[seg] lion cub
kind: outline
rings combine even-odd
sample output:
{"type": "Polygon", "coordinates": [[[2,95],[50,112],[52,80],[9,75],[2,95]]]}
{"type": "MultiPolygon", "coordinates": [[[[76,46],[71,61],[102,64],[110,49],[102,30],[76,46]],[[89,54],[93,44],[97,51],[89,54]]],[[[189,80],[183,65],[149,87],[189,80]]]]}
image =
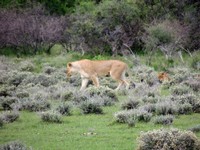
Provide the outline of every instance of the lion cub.
{"type": "Polygon", "coordinates": [[[125,78],[125,74],[128,68],[127,64],[121,61],[117,60],[99,60],[101,61],[95,60],[95,61],[84,59],[85,60],[81,60],[73,62],[69,62],[67,65],[67,76],[70,77],[72,72],[78,72],[81,76],[82,80],[82,84],[80,90],[84,90],[85,89],[87,85],[89,80],[92,80],[94,85],[97,87],[99,87],[99,83],[98,76],[104,76],[109,75],[115,80],[119,83],[116,89],[114,90],[118,90],[124,83],[126,85],[126,89],[130,88],[129,87],[129,83],[128,83],[125,78]]]}

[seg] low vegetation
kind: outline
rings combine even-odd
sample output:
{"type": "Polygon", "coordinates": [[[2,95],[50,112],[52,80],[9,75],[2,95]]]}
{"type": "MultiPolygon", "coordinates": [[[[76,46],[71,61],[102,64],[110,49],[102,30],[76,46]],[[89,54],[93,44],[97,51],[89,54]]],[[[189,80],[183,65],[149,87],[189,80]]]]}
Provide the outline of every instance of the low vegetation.
{"type": "MultiPolygon", "coordinates": [[[[168,69],[170,81],[162,83],[160,83],[157,77],[158,72],[151,67],[142,64],[142,56],[137,66],[130,64],[130,74],[128,78],[134,82],[135,86],[130,86],[129,90],[122,89],[116,93],[111,89],[117,86],[109,77],[99,78],[101,86],[97,88],[90,84],[83,93],[78,90],[81,83],[80,77],[75,74],[70,80],[66,78],[64,62],[52,65],[52,61],[61,60],[60,57],[66,57],[64,61],[71,61],[75,54],[53,56],[53,60],[47,57],[42,60],[39,60],[40,55],[32,58],[12,58],[0,56],[1,65],[0,84],[2,85],[0,89],[0,107],[1,111],[0,120],[0,131],[2,136],[0,143],[5,146],[6,142],[18,140],[35,149],[47,149],[51,146],[55,148],[65,149],[65,146],[71,146],[76,150],[79,146],[74,144],[73,140],[78,139],[83,136],[88,136],[89,140],[85,139],[79,144],[84,149],[93,149],[92,143],[86,146],[83,141],[92,142],[92,137],[96,141],[100,140],[98,144],[101,148],[106,145],[111,148],[113,144],[122,149],[143,149],[144,144],[146,148],[153,146],[148,139],[151,134],[166,134],[169,127],[175,127],[177,131],[172,130],[173,134],[177,134],[184,135],[183,139],[170,139],[173,140],[183,142],[185,138],[193,140],[194,144],[198,139],[194,134],[200,137],[199,132],[199,119],[200,105],[198,87],[198,82],[195,85],[189,84],[191,80],[198,81],[198,71],[189,69],[189,64],[178,68],[173,67],[168,69]],[[46,138],[47,129],[51,135],[52,141],[56,141],[60,137],[66,140],[71,137],[71,143],[69,140],[64,147],[58,142],[49,141],[47,145],[41,141],[46,138]],[[27,63],[28,60],[34,69],[23,69],[18,64],[27,63]],[[40,144],[34,143],[35,129],[41,137],[40,144]],[[107,144],[98,138],[109,141],[107,144]],[[182,129],[191,131],[195,133],[186,132],[182,129]],[[154,129],[160,129],[161,127],[165,129],[150,131],[154,129]],[[15,130],[23,128],[24,131],[15,130]],[[139,137],[139,142],[134,140],[139,137]],[[142,130],[145,134],[139,134],[142,130]],[[109,139],[114,139],[113,143],[109,139]],[[13,62],[17,63],[10,66],[13,62]],[[69,135],[74,134],[73,138],[69,135]],[[123,127],[123,133],[120,131],[123,127]],[[7,138],[2,138],[6,135],[7,138]]],[[[179,145],[183,148],[188,147],[188,145],[179,145]]],[[[170,144],[162,143],[166,146],[171,147],[170,144]]],[[[159,138],[155,140],[160,143],[159,138]]],[[[164,146],[161,144],[159,148],[164,146]]]]}

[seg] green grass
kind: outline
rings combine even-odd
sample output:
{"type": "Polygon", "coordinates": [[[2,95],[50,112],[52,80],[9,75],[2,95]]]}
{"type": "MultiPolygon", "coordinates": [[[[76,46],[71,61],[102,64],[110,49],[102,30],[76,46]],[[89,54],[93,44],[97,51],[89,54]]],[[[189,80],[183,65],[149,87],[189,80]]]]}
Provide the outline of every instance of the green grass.
{"type": "MultiPolygon", "coordinates": [[[[37,113],[22,111],[19,120],[13,123],[4,125],[0,130],[0,145],[10,141],[17,140],[23,141],[27,146],[31,146],[35,150],[43,150],[56,149],[63,150],[67,149],[76,150],[80,149],[83,150],[89,149],[102,150],[108,150],[112,149],[121,150],[128,150],[137,148],[137,139],[141,131],[147,131],[164,127],[170,127],[168,126],[154,125],[152,122],[144,123],[138,122],[135,127],[129,127],[125,124],[115,123],[113,119],[113,115],[119,108],[114,106],[110,107],[104,107],[104,114],[100,115],[83,115],[76,111],[74,112],[72,116],[68,116],[64,117],[64,122],[60,124],[42,122],[40,118],[37,113]],[[95,134],[90,135],[91,132],[95,134]]],[[[191,115],[183,115],[178,117],[175,121],[171,127],[179,128],[185,130],[200,123],[200,114],[193,114],[191,115]]],[[[200,138],[200,133],[195,134],[200,138]]]]}

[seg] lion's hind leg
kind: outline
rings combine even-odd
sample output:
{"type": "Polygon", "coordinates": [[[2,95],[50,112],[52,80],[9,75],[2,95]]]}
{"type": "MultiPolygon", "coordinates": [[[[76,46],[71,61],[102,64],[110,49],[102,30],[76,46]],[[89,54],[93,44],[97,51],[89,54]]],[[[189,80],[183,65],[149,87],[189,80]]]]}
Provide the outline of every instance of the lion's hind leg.
{"type": "Polygon", "coordinates": [[[99,87],[99,80],[97,76],[95,75],[94,74],[91,78],[91,80],[92,80],[94,85],[97,87],[99,87]]]}

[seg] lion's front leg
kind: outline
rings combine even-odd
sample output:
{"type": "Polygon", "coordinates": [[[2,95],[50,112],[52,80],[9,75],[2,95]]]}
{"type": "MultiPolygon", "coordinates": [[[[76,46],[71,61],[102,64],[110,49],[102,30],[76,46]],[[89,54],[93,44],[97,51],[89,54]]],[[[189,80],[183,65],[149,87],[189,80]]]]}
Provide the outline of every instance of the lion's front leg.
{"type": "Polygon", "coordinates": [[[89,79],[85,77],[82,77],[82,84],[80,89],[81,91],[85,89],[88,83],[89,79]]]}

